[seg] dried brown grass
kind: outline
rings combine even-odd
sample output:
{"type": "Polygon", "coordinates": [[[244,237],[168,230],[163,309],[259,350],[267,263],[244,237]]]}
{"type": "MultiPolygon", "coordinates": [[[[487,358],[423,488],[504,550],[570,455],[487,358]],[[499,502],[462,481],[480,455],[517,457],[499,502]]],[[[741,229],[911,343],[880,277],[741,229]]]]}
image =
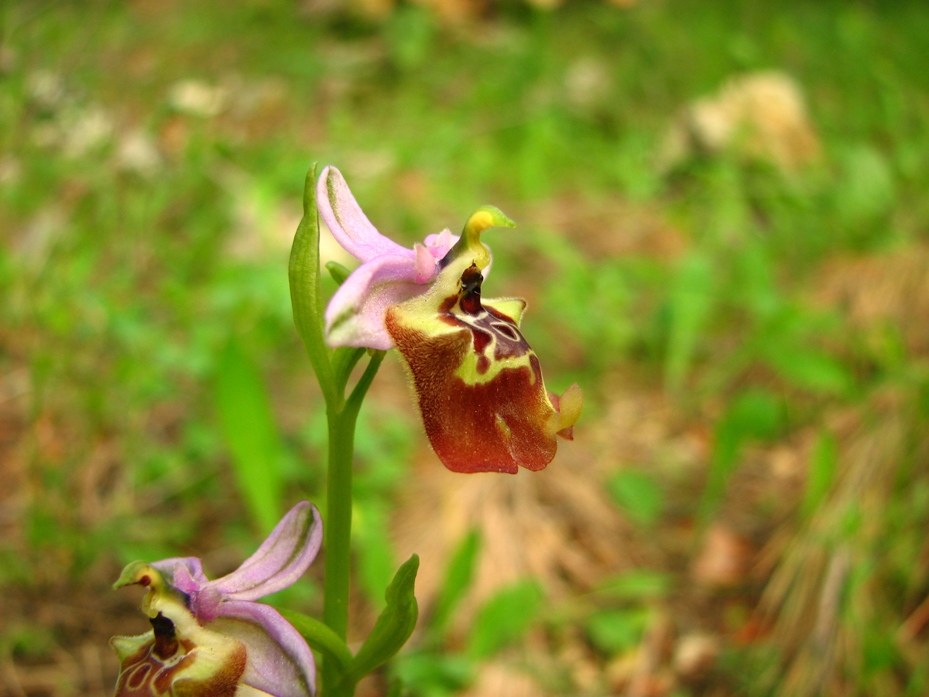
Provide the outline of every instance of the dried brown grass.
{"type": "Polygon", "coordinates": [[[929,463],[929,450],[915,427],[912,401],[906,394],[891,392],[878,395],[862,409],[836,416],[828,426],[840,441],[839,468],[831,492],[794,536],[775,540],[768,552],[778,560],[762,600],[761,609],[773,618],[773,640],[786,657],[786,663],[767,679],[784,695],[845,694],[845,675],[862,675],[866,627],[874,631],[884,623],[904,622],[904,616],[892,617],[897,599],[889,597],[882,555],[890,546],[887,512],[893,504],[901,468],[916,458],[929,463]]]}
{"type": "Polygon", "coordinates": [[[878,338],[888,330],[899,332],[907,350],[914,356],[926,355],[929,351],[929,244],[917,243],[896,249],[884,254],[838,258],[827,263],[817,278],[817,289],[811,298],[815,303],[842,310],[852,326],[865,332],[866,338],[878,338]]]}
{"type": "Polygon", "coordinates": [[[467,618],[477,605],[503,586],[521,579],[533,578],[540,582],[551,598],[564,597],[579,588],[589,588],[606,573],[616,573],[628,567],[636,555],[627,544],[629,531],[615,507],[608,501],[591,456],[576,444],[562,444],[558,457],[545,471],[507,476],[494,474],[463,476],[446,471],[434,461],[425,462],[409,484],[398,507],[394,536],[401,557],[417,552],[424,561],[417,580],[417,594],[423,607],[428,608],[438,593],[450,554],[468,530],[478,530],[482,540],[482,552],[471,591],[462,611],[467,618]]]}

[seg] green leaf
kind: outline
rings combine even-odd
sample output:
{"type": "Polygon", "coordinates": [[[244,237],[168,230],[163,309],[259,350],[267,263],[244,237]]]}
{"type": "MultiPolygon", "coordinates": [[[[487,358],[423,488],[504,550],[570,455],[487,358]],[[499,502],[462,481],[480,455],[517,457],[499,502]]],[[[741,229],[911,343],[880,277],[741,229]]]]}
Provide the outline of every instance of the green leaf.
{"type": "Polygon", "coordinates": [[[705,325],[712,309],[713,297],[713,270],[709,258],[695,253],[684,259],[676,271],[672,283],[670,299],[670,326],[667,351],[664,368],[666,385],[671,390],[679,389],[687,375],[696,352],[699,336],[705,325]]]}
{"type": "Polygon", "coordinates": [[[807,516],[812,515],[823,500],[831,487],[834,479],[838,458],[836,438],[830,433],[824,432],[819,435],[814,447],[811,459],[802,508],[803,514],[807,516]]]}
{"type": "Polygon", "coordinates": [[[351,652],[345,643],[328,627],[317,619],[299,612],[278,608],[281,614],[306,640],[310,647],[322,653],[327,661],[333,661],[338,668],[338,672],[343,675],[347,673],[352,660],[351,652]]]}
{"type": "Polygon", "coordinates": [[[784,404],[781,398],[769,390],[756,388],[744,390],[732,399],[722,420],[722,428],[741,438],[768,440],[776,439],[782,432],[784,424],[784,404]]]}
{"type": "Polygon", "coordinates": [[[351,682],[356,682],[394,656],[410,637],[417,621],[418,613],[418,606],[414,593],[415,580],[419,565],[419,557],[415,554],[400,567],[385,592],[386,606],[378,618],[371,633],[352,661],[350,676],[351,682]]]}
{"type": "Polygon", "coordinates": [[[337,394],[330,356],[331,352],[324,342],[323,331],[323,314],[320,283],[319,248],[319,225],[315,194],[316,164],[308,171],[305,181],[303,199],[303,216],[296,231],[289,261],[289,279],[294,320],[298,333],[301,337],[327,403],[331,406],[341,403],[341,395],[337,394]]]}
{"type": "Polygon", "coordinates": [[[751,389],[743,392],[735,397],[715,428],[713,450],[707,481],[699,507],[699,518],[705,523],[713,513],[724,496],[729,478],[737,465],[743,443],[748,439],[770,440],[778,436],[783,429],[784,413],[782,400],[767,390],[751,389]]]}
{"type": "Polygon", "coordinates": [[[868,145],[858,145],[848,148],[840,157],[841,184],[835,187],[836,209],[842,222],[852,225],[865,221],[877,219],[890,213],[896,199],[896,185],[892,168],[885,157],[876,149],[868,145]]]}
{"type": "Polygon", "coordinates": [[[412,694],[428,697],[450,697],[465,688],[474,678],[475,666],[471,660],[461,655],[418,651],[404,654],[396,660],[392,666],[394,672],[412,694]]]}
{"type": "Polygon", "coordinates": [[[271,530],[277,523],[281,515],[280,505],[282,494],[281,462],[282,454],[281,442],[267,392],[257,368],[234,339],[229,342],[219,358],[215,389],[216,407],[223,435],[232,457],[233,471],[240,494],[257,526],[263,530],[271,530]]]}
{"type": "Polygon", "coordinates": [[[668,575],[653,571],[641,570],[639,571],[632,571],[613,577],[602,583],[597,590],[597,594],[611,599],[620,600],[641,601],[646,599],[665,596],[669,591],[671,586],[668,575]]]}
{"type": "Polygon", "coordinates": [[[439,593],[435,608],[430,624],[430,628],[438,638],[444,635],[447,624],[455,608],[471,585],[477,561],[479,557],[481,538],[478,530],[474,529],[464,536],[449,563],[444,581],[439,593]]]}
{"type": "Polygon", "coordinates": [[[431,14],[422,6],[401,4],[390,12],[384,26],[384,32],[390,58],[400,69],[407,70],[419,67],[433,55],[430,50],[433,45],[436,32],[431,14]]]}
{"type": "Polygon", "coordinates": [[[495,653],[506,645],[514,642],[521,638],[538,617],[544,603],[544,593],[539,583],[533,580],[523,580],[503,589],[486,601],[477,614],[472,629],[468,647],[468,654],[475,659],[485,658],[495,653]]]}
{"type": "Polygon", "coordinates": [[[349,269],[340,263],[335,261],[328,261],[325,265],[331,276],[338,286],[341,286],[347,279],[351,273],[349,269]]]}
{"type": "Polygon", "coordinates": [[[615,654],[635,648],[640,642],[651,616],[651,612],[648,608],[636,607],[599,613],[592,616],[585,621],[585,628],[590,639],[597,648],[609,654],[615,654]]]}
{"type": "Polygon", "coordinates": [[[619,507],[638,523],[647,526],[653,525],[660,517],[663,506],[663,492],[660,486],[653,477],[644,472],[625,470],[617,473],[610,477],[607,483],[608,492],[619,507]]]}
{"type": "Polygon", "coordinates": [[[810,349],[798,349],[794,350],[772,350],[767,358],[768,362],[785,378],[798,387],[826,395],[839,395],[849,392],[853,383],[852,376],[838,360],[824,353],[810,349]]]}

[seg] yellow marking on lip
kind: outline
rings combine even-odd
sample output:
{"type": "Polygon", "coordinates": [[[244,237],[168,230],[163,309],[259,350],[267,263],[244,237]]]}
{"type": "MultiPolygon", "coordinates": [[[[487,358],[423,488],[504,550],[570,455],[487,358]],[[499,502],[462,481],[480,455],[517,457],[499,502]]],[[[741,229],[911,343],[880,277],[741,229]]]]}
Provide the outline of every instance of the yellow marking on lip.
{"type": "MultiPolygon", "coordinates": [[[[530,384],[534,384],[536,377],[531,365],[530,358],[534,354],[531,350],[521,356],[512,356],[501,359],[491,359],[488,369],[484,374],[479,373],[477,368],[479,360],[482,355],[474,352],[467,353],[463,358],[461,364],[454,374],[461,379],[468,385],[482,385],[491,382],[501,373],[505,370],[511,369],[515,370],[524,367],[529,369],[530,379],[530,384]]],[[[492,352],[493,344],[489,344],[487,352],[492,352]]]]}

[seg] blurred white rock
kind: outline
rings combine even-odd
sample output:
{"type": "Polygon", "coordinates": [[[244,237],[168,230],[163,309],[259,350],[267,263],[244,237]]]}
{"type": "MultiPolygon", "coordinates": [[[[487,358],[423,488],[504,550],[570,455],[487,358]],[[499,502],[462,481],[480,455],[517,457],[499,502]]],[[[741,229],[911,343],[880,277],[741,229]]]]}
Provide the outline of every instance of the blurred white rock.
{"type": "Polygon", "coordinates": [[[29,99],[33,104],[43,110],[52,111],[59,107],[65,100],[65,91],[64,82],[60,75],[51,71],[42,69],[30,73],[26,78],[26,92],[29,99]]]}
{"type": "Polygon", "coordinates": [[[821,153],[820,140],[809,116],[801,88],[793,78],[781,71],[765,71],[736,76],[727,81],[716,94],[698,99],[687,106],[677,117],[666,135],[658,157],[659,170],[666,172],[699,154],[716,155],[729,152],[742,160],[766,161],[786,172],[794,172],[816,161],[821,153]]]}
{"type": "Polygon", "coordinates": [[[100,106],[91,105],[85,108],[77,108],[68,112],[60,121],[61,129],[61,147],[64,154],[71,158],[78,158],[106,144],[111,140],[114,130],[114,123],[108,112],[100,106]]]}
{"type": "Polygon", "coordinates": [[[142,130],[132,130],[122,135],[118,141],[114,161],[117,168],[124,171],[133,172],[147,178],[152,177],[160,171],[163,165],[163,159],[156,145],[151,137],[142,130]]]}
{"type": "Polygon", "coordinates": [[[193,116],[208,118],[216,116],[224,111],[228,105],[229,93],[225,87],[211,85],[203,81],[192,79],[185,79],[174,84],[170,89],[168,100],[171,106],[179,112],[193,116]]]}

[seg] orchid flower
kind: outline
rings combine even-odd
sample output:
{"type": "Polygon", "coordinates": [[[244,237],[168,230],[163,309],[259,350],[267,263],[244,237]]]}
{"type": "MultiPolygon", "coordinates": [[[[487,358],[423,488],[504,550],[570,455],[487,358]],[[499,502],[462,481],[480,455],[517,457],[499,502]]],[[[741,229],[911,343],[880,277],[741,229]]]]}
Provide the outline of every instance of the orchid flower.
{"type": "Polygon", "coordinates": [[[581,389],[574,383],[560,397],[545,390],[539,361],[518,328],[527,303],[518,297],[481,301],[481,288],[491,260],[490,250],[480,241],[480,233],[491,227],[515,227],[496,207],[482,207],[470,217],[459,239],[446,232],[409,251],[382,236],[364,215],[337,169],[326,167],[317,186],[317,204],[323,218],[341,245],[363,263],[335,294],[327,309],[327,341],[334,346],[346,345],[385,349],[396,345],[412,379],[426,433],[437,455],[449,470],[468,473],[490,471],[516,473],[520,465],[531,470],[542,470],[554,457],[557,448],[556,435],[570,440],[583,403],[581,389]]]}
{"type": "Polygon", "coordinates": [[[151,621],[152,631],[136,637],[117,636],[110,641],[122,663],[114,697],[145,696],[225,697],[243,696],[304,697],[315,694],[315,666],[312,652],[301,635],[274,608],[253,601],[290,586],[301,577],[315,557],[322,541],[322,526],[318,510],[306,501],[297,504],[279,523],[257,551],[235,571],[212,582],[205,577],[199,558],[173,558],[149,564],[138,561],[126,566],[114,587],[138,584],[147,589],[141,608],[151,621]]]}

